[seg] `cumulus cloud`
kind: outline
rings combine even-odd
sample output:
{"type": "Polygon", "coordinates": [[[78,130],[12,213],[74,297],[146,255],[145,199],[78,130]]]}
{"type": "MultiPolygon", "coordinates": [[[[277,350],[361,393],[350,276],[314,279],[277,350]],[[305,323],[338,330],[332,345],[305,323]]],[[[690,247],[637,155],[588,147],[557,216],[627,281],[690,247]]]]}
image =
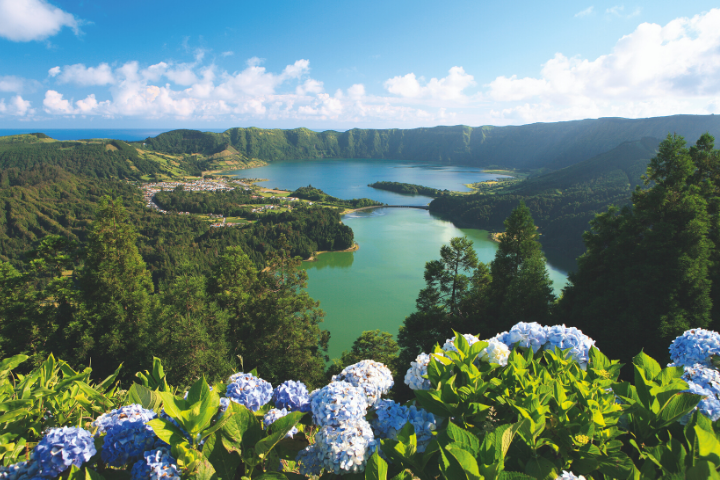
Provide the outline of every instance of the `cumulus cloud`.
{"type": "Polygon", "coordinates": [[[99,86],[112,84],[115,80],[110,66],[106,63],[102,63],[95,67],[86,67],[82,64],[67,65],[61,69],[57,67],[50,69],[49,74],[53,76],[59,75],[56,80],[60,83],[70,83],[82,86],[99,86]]]}
{"type": "Polygon", "coordinates": [[[324,88],[323,86],[323,82],[319,81],[309,78],[303,84],[296,87],[296,93],[299,95],[304,95],[310,93],[316,93],[314,94],[322,93],[324,88]]]}
{"type": "Polygon", "coordinates": [[[6,108],[6,112],[13,115],[20,116],[30,116],[34,114],[35,110],[31,108],[31,101],[23,99],[20,95],[16,95],[10,99],[9,104],[6,108]]]}
{"type": "Polygon", "coordinates": [[[591,6],[579,12],[574,15],[576,17],[583,17],[591,15],[594,13],[594,6],[591,6]]]}
{"type": "Polygon", "coordinates": [[[450,69],[448,76],[440,79],[433,78],[423,86],[413,72],[403,76],[397,76],[387,80],[383,85],[390,93],[408,98],[430,98],[444,100],[463,100],[466,98],[463,92],[465,89],[476,84],[472,75],[468,74],[464,71],[463,67],[455,66],[450,69]]]}
{"type": "Polygon", "coordinates": [[[39,82],[16,76],[9,75],[7,76],[0,76],[0,92],[5,92],[22,93],[28,91],[33,91],[37,89],[39,82]]]}
{"type": "Polygon", "coordinates": [[[352,97],[361,97],[365,95],[365,89],[364,85],[360,84],[355,84],[348,88],[348,94],[352,97]]]}
{"type": "Polygon", "coordinates": [[[606,9],[606,13],[613,15],[617,17],[624,18],[628,19],[638,15],[641,13],[641,9],[637,6],[630,14],[625,14],[625,9],[624,5],[617,5],[610,8],[606,9]]]}
{"type": "Polygon", "coordinates": [[[50,4],[44,0],[0,0],[0,36],[16,42],[25,42],[35,40],[41,40],[57,34],[64,27],[68,27],[74,30],[77,35],[79,31],[79,21],[72,15],[50,4]]]}
{"type": "Polygon", "coordinates": [[[538,119],[534,115],[552,110],[570,116],[565,118],[584,118],[617,114],[632,116],[649,114],[694,113],[709,113],[699,107],[700,103],[707,106],[710,98],[720,94],[720,8],[689,18],[678,18],[664,26],[648,23],[641,24],[632,33],[621,38],[610,53],[590,60],[558,53],[544,64],[538,77],[500,76],[488,84],[490,97],[499,102],[528,102],[522,105],[511,106],[494,112],[520,114],[525,118],[538,119]]]}

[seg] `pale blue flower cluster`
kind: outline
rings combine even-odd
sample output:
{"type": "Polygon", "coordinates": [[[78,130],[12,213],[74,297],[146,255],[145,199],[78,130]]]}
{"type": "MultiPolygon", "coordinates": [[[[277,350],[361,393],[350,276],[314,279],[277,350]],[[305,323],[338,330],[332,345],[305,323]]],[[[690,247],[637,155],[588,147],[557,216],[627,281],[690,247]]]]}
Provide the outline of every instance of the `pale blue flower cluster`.
{"type": "Polygon", "coordinates": [[[103,414],[92,423],[92,426],[97,427],[96,436],[107,433],[108,427],[120,424],[126,421],[140,421],[145,423],[155,418],[156,416],[155,412],[144,408],[138,404],[130,404],[103,414]]]}
{"type": "Polygon", "coordinates": [[[299,474],[307,476],[319,476],[322,470],[322,460],[318,455],[317,444],[312,444],[297,454],[296,461],[299,465],[299,474]]]}
{"type": "Polygon", "coordinates": [[[249,373],[237,373],[230,377],[226,392],[226,396],[231,400],[242,405],[255,412],[271,400],[273,391],[272,384],[249,373]]]}
{"type": "Polygon", "coordinates": [[[584,370],[589,360],[589,351],[595,342],[575,327],[567,327],[564,325],[556,325],[551,327],[547,327],[547,343],[544,348],[554,350],[556,347],[562,350],[570,349],[567,355],[579,363],[584,370]]]}
{"type": "Polygon", "coordinates": [[[228,408],[230,404],[230,400],[226,397],[221,397],[220,399],[220,403],[219,407],[220,417],[224,415],[228,408]]]}
{"type": "Polygon", "coordinates": [[[574,473],[566,471],[563,470],[563,471],[562,475],[558,476],[555,480],[586,480],[584,476],[576,476],[574,473]]]}
{"type": "Polygon", "coordinates": [[[378,442],[374,438],[370,424],[362,418],[353,422],[348,422],[335,426],[327,425],[321,428],[315,437],[315,451],[316,459],[313,463],[317,463],[327,471],[337,474],[363,472],[367,460],[373,453],[378,446],[378,442]]]}
{"type": "MultiPolygon", "coordinates": [[[[700,402],[696,408],[702,413],[713,421],[720,419],[720,372],[700,364],[696,364],[691,367],[685,367],[685,372],[682,378],[688,383],[689,387],[687,391],[705,397],[700,402]]],[[[685,424],[689,421],[692,412],[680,419],[680,423],[685,424]]]]}
{"type": "Polygon", "coordinates": [[[130,415],[122,413],[113,416],[114,422],[104,422],[103,427],[106,433],[101,454],[103,461],[108,465],[117,467],[138,461],[142,456],[144,452],[152,448],[159,440],[155,435],[153,429],[146,423],[156,417],[155,413],[150,410],[144,409],[138,405],[132,405],[134,414],[130,415]]]}
{"type": "MultiPolygon", "coordinates": [[[[456,337],[448,338],[445,343],[442,347],[442,350],[447,351],[457,352],[457,348],[454,344],[456,337]]],[[[464,337],[470,346],[480,341],[478,337],[470,334],[463,334],[462,336],[464,337]]]]}
{"type": "Polygon", "coordinates": [[[372,427],[376,438],[383,439],[396,439],[397,435],[409,421],[414,428],[417,440],[418,448],[418,452],[424,452],[432,437],[433,433],[437,427],[437,422],[434,416],[430,413],[413,405],[408,408],[390,400],[381,400],[375,407],[377,417],[372,422],[372,427]]]}
{"type": "Polygon", "coordinates": [[[276,407],[282,409],[286,409],[290,411],[310,412],[310,407],[309,396],[307,388],[303,382],[297,381],[289,380],[276,387],[273,393],[272,399],[276,407]]]}
{"type": "Polygon", "coordinates": [[[432,439],[433,433],[437,428],[438,421],[433,414],[413,405],[408,408],[408,421],[413,425],[417,439],[417,448],[418,452],[424,452],[427,446],[432,439]]]}
{"type": "Polygon", "coordinates": [[[391,389],[394,383],[391,372],[388,367],[381,363],[373,360],[362,360],[362,361],[347,367],[338,375],[333,376],[332,381],[344,381],[362,389],[367,399],[368,406],[372,406],[385,394],[391,389]]]}
{"type": "Polygon", "coordinates": [[[354,422],[364,417],[366,413],[367,405],[365,394],[362,388],[353,385],[344,381],[335,381],[320,389],[313,392],[310,396],[311,410],[313,414],[313,420],[316,425],[321,426],[331,425],[336,426],[346,422],[354,422]]]}
{"type": "Polygon", "coordinates": [[[97,453],[92,434],[84,429],[76,427],[63,427],[50,430],[37,445],[34,450],[34,458],[38,465],[39,475],[48,478],[55,478],[72,466],[80,467],[97,453]]]}
{"type": "MultiPolygon", "coordinates": [[[[263,422],[266,428],[267,428],[279,419],[287,415],[288,411],[284,408],[280,409],[275,408],[270,410],[265,414],[263,418],[263,422]]],[[[298,429],[294,426],[291,431],[286,434],[286,438],[293,438],[294,435],[298,433],[298,429]]]]}
{"type": "Polygon", "coordinates": [[[509,332],[505,332],[498,334],[495,338],[499,340],[510,348],[517,346],[526,349],[531,347],[536,354],[545,344],[548,340],[548,335],[547,328],[536,322],[519,322],[511,328],[509,332]]]}
{"type": "Polygon", "coordinates": [[[29,461],[25,461],[13,464],[14,465],[4,466],[0,465],[0,480],[31,480],[35,479],[42,480],[42,477],[39,476],[39,467],[33,456],[29,461]]]}
{"type": "Polygon", "coordinates": [[[404,427],[408,420],[408,408],[390,400],[381,400],[374,406],[376,417],[372,421],[371,425],[376,438],[389,439],[395,439],[399,431],[404,427]]]}
{"type": "Polygon", "coordinates": [[[543,326],[536,322],[519,322],[508,331],[499,334],[494,338],[505,344],[511,349],[516,346],[525,349],[532,348],[535,354],[542,348],[553,350],[557,347],[563,350],[571,350],[567,353],[567,357],[578,362],[581,368],[585,369],[589,360],[589,352],[595,341],[574,327],[566,327],[565,325],[543,326]]]}
{"type": "Polygon", "coordinates": [[[422,353],[416,357],[415,361],[411,362],[411,366],[407,371],[404,381],[412,390],[429,390],[431,386],[431,381],[423,377],[427,376],[427,368],[431,358],[430,354],[422,353]]]}
{"type": "Polygon", "coordinates": [[[720,355],[720,333],[700,328],[685,331],[681,336],[675,339],[669,347],[671,359],[674,364],[678,366],[692,366],[696,364],[700,364],[706,366],[711,366],[711,356],[716,355],[720,355]]]}
{"type": "Polygon", "coordinates": [[[478,354],[478,359],[484,362],[497,364],[501,366],[507,366],[510,350],[507,345],[496,338],[488,339],[487,341],[489,345],[478,354]]]}
{"type": "Polygon", "coordinates": [[[180,480],[181,476],[181,472],[176,463],[176,461],[171,455],[169,449],[162,447],[157,449],[145,452],[142,459],[134,464],[131,471],[131,480],[180,480]]]}

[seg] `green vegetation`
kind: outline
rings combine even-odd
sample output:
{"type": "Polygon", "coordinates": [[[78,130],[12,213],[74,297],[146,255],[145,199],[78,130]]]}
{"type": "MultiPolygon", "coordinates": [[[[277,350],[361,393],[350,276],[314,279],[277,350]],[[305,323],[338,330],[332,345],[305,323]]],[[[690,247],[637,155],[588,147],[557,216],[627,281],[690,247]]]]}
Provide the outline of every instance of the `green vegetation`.
{"type": "Polygon", "coordinates": [[[337,158],[380,158],[434,162],[448,164],[468,164],[486,167],[556,170],[591,158],[608,151],[627,141],[633,141],[646,137],[662,138],[670,131],[694,140],[705,132],[720,136],[720,116],[677,115],[676,116],[639,119],[604,118],[600,119],[500,127],[487,126],[474,128],[466,126],[403,129],[371,130],[354,129],[343,132],[327,131],[319,133],[303,128],[290,130],[247,128],[233,128],[221,133],[203,132],[192,130],[175,130],[145,140],[146,148],[175,155],[189,155],[200,154],[206,157],[223,154],[243,162],[258,160],[269,162],[296,159],[337,158]]]}
{"type": "Polygon", "coordinates": [[[651,138],[646,138],[640,141],[626,142],[606,153],[563,169],[522,180],[508,180],[481,188],[476,194],[460,196],[445,196],[435,199],[430,205],[430,211],[451,220],[458,226],[501,231],[504,220],[521,200],[525,202],[540,229],[543,247],[561,252],[568,256],[575,257],[583,253],[582,233],[587,229],[588,222],[611,205],[623,205],[629,203],[632,190],[641,183],[641,176],[645,171],[649,160],[654,157],[659,141],[651,138]]]}
{"type": "Polygon", "coordinates": [[[308,185],[307,187],[301,187],[294,191],[289,196],[333,206],[337,206],[349,208],[357,208],[383,205],[382,203],[366,198],[347,200],[342,200],[325,193],[321,190],[308,185]]]}
{"type": "Polygon", "coordinates": [[[370,187],[394,192],[403,194],[414,195],[422,195],[432,197],[437,197],[450,194],[449,190],[440,190],[419,185],[397,182],[380,181],[369,185],[370,187]]]}

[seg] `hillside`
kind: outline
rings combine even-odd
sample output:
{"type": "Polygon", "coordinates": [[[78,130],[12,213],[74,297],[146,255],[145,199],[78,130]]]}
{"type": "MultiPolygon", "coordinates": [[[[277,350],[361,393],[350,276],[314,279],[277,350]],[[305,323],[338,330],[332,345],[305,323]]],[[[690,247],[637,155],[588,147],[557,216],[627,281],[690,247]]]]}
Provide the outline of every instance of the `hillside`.
{"type": "Polygon", "coordinates": [[[612,150],[566,168],[518,182],[504,182],[476,194],[464,196],[445,196],[435,199],[430,205],[431,212],[442,214],[460,226],[502,231],[504,220],[521,200],[525,201],[542,233],[541,240],[544,248],[556,250],[574,258],[584,252],[582,233],[588,229],[588,223],[596,214],[606,210],[609,205],[623,205],[629,201],[631,192],[641,181],[640,176],[645,173],[648,162],[655,155],[659,140],[647,137],[641,140],[625,142],[612,150]]]}
{"type": "Polygon", "coordinates": [[[625,142],[647,137],[663,138],[670,132],[684,136],[689,143],[694,143],[701,134],[707,132],[720,138],[720,116],[677,115],[673,116],[642,119],[603,118],[599,119],[500,127],[486,126],[480,127],[458,126],[400,130],[353,129],[345,132],[327,131],[318,133],[304,128],[291,130],[248,128],[234,128],[221,133],[202,132],[194,130],[175,130],[145,140],[147,148],[176,155],[200,154],[209,157],[223,156],[242,162],[321,158],[380,158],[474,165],[484,167],[496,166],[506,168],[555,170],[587,160],[610,150],[625,142]]]}

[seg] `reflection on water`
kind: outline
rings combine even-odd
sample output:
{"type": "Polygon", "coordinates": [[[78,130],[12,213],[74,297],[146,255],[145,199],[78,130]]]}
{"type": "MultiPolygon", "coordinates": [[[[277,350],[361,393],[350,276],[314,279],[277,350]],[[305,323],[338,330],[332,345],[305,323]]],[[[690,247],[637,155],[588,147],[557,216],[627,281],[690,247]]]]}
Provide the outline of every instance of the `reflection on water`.
{"type": "Polygon", "coordinates": [[[313,264],[309,267],[318,270],[322,270],[326,268],[333,269],[346,269],[352,267],[354,260],[354,252],[329,252],[318,255],[314,262],[305,262],[313,264]]]}

